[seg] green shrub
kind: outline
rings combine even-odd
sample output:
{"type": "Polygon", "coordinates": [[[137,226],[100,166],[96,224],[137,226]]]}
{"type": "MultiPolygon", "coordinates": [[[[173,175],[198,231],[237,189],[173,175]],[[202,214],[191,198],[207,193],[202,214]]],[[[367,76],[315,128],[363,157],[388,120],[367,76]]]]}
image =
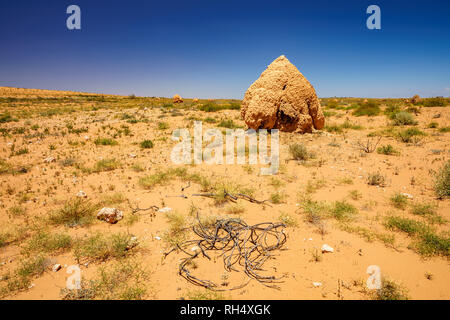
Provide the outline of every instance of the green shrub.
{"type": "Polygon", "coordinates": [[[145,140],[140,143],[140,147],[144,149],[153,148],[154,146],[153,142],[150,140],[145,140]]]}
{"type": "Polygon", "coordinates": [[[49,217],[50,222],[54,224],[61,224],[66,225],[70,227],[78,226],[82,226],[90,224],[94,219],[94,212],[99,208],[87,200],[79,198],[72,199],[67,200],[62,208],[51,213],[49,217]]]}
{"type": "Polygon", "coordinates": [[[376,173],[370,173],[368,176],[367,182],[369,185],[384,186],[386,181],[385,176],[378,172],[376,173]]]}
{"type": "Polygon", "coordinates": [[[99,137],[93,142],[97,145],[102,145],[107,146],[105,145],[114,146],[118,144],[119,143],[115,140],[110,138],[101,138],[99,137]]]}
{"type": "Polygon", "coordinates": [[[381,288],[376,291],[375,299],[378,300],[408,300],[407,290],[403,288],[394,282],[390,280],[387,280],[383,278],[382,281],[381,288]]]}
{"type": "Polygon", "coordinates": [[[315,157],[315,155],[307,150],[307,149],[303,144],[295,143],[290,145],[289,146],[289,151],[291,155],[294,160],[306,161],[307,160],[315,157]]]}
{"type": "Polygon", "coordinates": [[[375,116],[379,114],[380,114],[381,110],[378,104],[379,103],[377,103],[373,101],[369,101],[369,102],[360,105],[353,111],[353,115],[358,116],[375,116]]]}
{"type": "Polygon", "coordinates": [[[417,121],[416,121],[411,113],[403,111],[400,111],[400,112],[393,114],[391,118],[393,121],[393,125],[397,126],[410,125],[416,125],[417,123],[417,121]]]}
{"type": "Polygon", "coordinates": [[[408,143],[413,141],[413,137],[420,136],[425,136],[426,134],[420,130],[416,128],[408,128],[397,133],[397,135],[402,142],[408,143]]]}
{"type": "Polygon", "coordinates": [[[104,159],[100,160],[95,164],[94,168],[94,172],[112,171],[113,170],[117,169],[120,165],[120,162],[113,158],[114,159],[104,159]]]}
{"type": "Polygon", "coordinates": [[[399,153],[392,145],[388,144],[377,148],[377,153],[387,155],[392,155],[399,154],[399,153]]]}
{"type": "Polygon", "coordinates": [[[398,209],[402,209],[402,210],[406,208],[408,202],[408,198],[407,196],[400,193],[395,193],[390,199],[391,204],[396,208],[398,209]]]}
{"type": "Polygon", "coordinates": [[[85,261],[105,261],[111,258],[124,258],[129,254],[129,250],[133,248],[137,244],[136,240],[133,240],[132,236],[127,234],[122,233],[107,235],[97,233],[87,238],[82,239],[75,243],[74,254],[78,262],[85,261]]]}
{"type": "Polygon", "coordinates": [[[386,227],[391,230],[397,230],[402,231],[410,235],[418,235],[427,233],[429,230],[428,226],[422,222],[417,221],[410,219],[395,216],[387,217],[385,224],[386,227]]]}
{"type": "Polygon", "coordinates": [[[344,200],[345,201],[337,201],[333,203],[329,211],[332,217],[340,221],[348,221],[352,219],[353,217],[358,211],[356,207],[349,203],[344,200]]]}
{"type": "Polygon", "coordinates": [[[158,125],[158,129],[161,130],[165,130],[169,128],[170,127],[168,123],[164,122],[159,122],[158,125]]]}
{"type": "Polygon", "coordinates": [[[438,107],[447,105],[447,102],[445,98],[441,97],[436,97],[432,98],[429,98],[423,99],[422,104],[426,107],[438,107]]]}
{"type": "Polygon", "coordinates": [[[436,194],[440,199],[450,196],[450,159],[438,172],[435,179],[434,188],[436,194]]]}

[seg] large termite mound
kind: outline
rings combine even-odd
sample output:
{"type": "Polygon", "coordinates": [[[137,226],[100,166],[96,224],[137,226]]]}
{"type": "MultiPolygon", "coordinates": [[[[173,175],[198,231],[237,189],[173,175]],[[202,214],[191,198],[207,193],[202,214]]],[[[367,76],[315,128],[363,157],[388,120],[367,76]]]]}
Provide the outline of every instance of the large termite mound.
{"type": "Polygon", "coordinates": [[[256,81],[246,91],[241,110],[241,114],[248,127],[254,129],[278,129],[282,131],[303,133],[308,132],[312,132],[312,128],[319,129],[323,129],[325,121],[319,100],[312,85],[286,57],[282,55],[272,62],[256,81]]]}

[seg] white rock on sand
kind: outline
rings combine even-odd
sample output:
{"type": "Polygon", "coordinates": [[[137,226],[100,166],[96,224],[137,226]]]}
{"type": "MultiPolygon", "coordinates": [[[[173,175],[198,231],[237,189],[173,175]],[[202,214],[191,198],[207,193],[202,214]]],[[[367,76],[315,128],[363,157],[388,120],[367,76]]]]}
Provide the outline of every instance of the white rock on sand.
{"type": "Polygon", "coordinates": [[[119,220],[123,219],[123,212],[115,208],[110,208],[104,207],[98,212],[97,217],[98,219],[103,220],[109,223],[114,224],[118,222],[119,220]]]}
{"type": "Polygon", "coordinates": [[[326,244],[324,244],[321,248],[321,250],[323,253],[328,252],[332,252],[330,253],[334,252],[334,249],[330,246],[326,244]]]}

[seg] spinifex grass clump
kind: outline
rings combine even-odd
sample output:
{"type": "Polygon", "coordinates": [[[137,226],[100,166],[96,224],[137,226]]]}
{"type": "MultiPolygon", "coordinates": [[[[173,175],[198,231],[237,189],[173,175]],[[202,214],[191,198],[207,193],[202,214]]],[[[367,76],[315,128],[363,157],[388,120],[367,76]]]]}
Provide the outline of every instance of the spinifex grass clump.
{"type": "Polygon", "coordinates": [[[412,125],[416,125],[417,123],[417,121],[416,121],[411,113],[404,111],[400,111],[400,112],[392,114],[390,118],[393,120],[393,125],[395,126],[412,125]]]}
{"type": "Polygon", "coordinates": [[[450,159],[438,172],[435,179],[434,189],[437,196],[442,199],[442,198],[449,197],[450,195],[450,159]]]}
{"type": "Polygon", "coordinates": [[[118,144],[119,143],[115,140],[110,138],[101,138],[99,137],[93,142],[97,145],[110,146],[114,146],[118,144]]]}
{"type": "Polygon", "coordinates": [[[377,102],[373,101],[368,102],[360,105],[354,110],[353,115],[358,116],[375,116],[379,114],[380,114],[381,110],[377,102]]]}
{"type": "Polygon", "coordinates": [[[414,141],[414,138],[417,138],[416,139],[421,136],[425,136],[426,134],[420,130],[416,128],[409,128],[398,132],[397,135],[400,140],[405,143],[409,143],[414,141]]]}
{"type": "Polygon", "coordinates": [[[387,155],[397,155],[401,153],[395,149],[392,145],[388,144],[377,148],[377,153],[387,155]]]}
{"type": "Polygon", "coordinates": [[[145,140],[141,142],[140,145],[141,148],[146,149],[153,148],[154,145],[152,141],[150,140],[145,140]]]}
{"type": "Polygon", "coordinates": [[[398,230],[406,233],[415,239],[415,242],[410,246],[420,254],[426,256],[432,256],[437,255],[450,256],[450,238],[446,235],[438,235],[431,226],[423,222],[395,216],[389,216],[385,222],[385,227],[391,230],[398,230]]]}
{"type": "Polygon", "coordinates": [[[311,152],[308,151],[306,147],[302,144],[298,143],[294,143],[289,146],[289,151],[291,155],[294,160],[305,161],[309,159],[315,158],[315,154],[311,152]]]}
{"type": "Polygon", "coordinates": [[[77,261],[82,262],[105,261],[111,258],[117,259],[126,257],[130,252],[131,249],[137,245],[137,241],[129,234],[122,233],[106,235],[98,233],[86,238],[82,239],[75,243],[74,254],[77,261]]]}
{"type": "Polygon", "coordinates": [[[84,199],[78,198],[74,198],[66,201],[62,208],[51,213],[49,217],[49,221],[54,224],[61,225],[66,225],[70,227],[78,226],[82,226],[90,224],[95,219],[94,213],[98,208],[98,206],[93,204],[89,201],[84,199]]]}

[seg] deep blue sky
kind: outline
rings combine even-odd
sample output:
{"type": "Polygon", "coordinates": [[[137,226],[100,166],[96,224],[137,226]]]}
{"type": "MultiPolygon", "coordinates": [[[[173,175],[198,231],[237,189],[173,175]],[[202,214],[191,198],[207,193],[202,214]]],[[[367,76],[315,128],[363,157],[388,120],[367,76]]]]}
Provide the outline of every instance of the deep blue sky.
{"type": "Polygon", "coordinates": [[[417,93],[422,96],[450,96],[450,1],[387,1],[371,0],[254,1],[208,0],[159,1],[149,0],[110,1],[98,0],[10,1],[0,0],[0,86],[53,89],[148,96],[171,96],[176,93],[186,97],[215,98],[242,98],[246,90],[272,60],[283,54],[302,72],[313,85],[320,96],[407,97],[417,93]],[[80,5],[82,30],[72,32],[66,28],[66,8],[71,4],[80,5]],[[381,30],[367,30],[366,25],[366,9],[372,3],[381,7],[381,30]]]}

